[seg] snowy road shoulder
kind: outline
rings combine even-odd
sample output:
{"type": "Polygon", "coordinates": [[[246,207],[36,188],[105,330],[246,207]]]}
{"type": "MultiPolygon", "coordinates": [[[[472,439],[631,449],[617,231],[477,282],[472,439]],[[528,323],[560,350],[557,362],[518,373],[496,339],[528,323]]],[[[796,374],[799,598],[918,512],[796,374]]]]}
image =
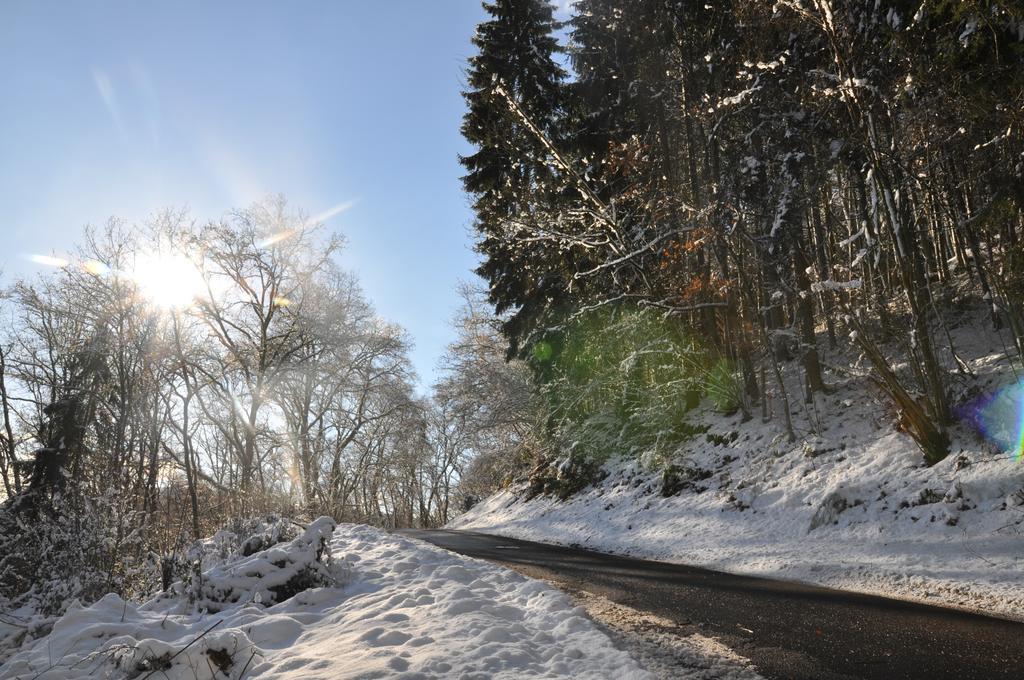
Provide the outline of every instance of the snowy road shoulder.
{"type": "Polygon", "coordinates": [[[237,590],[237,600],[215,613],[190,613],[183,598],[160,598],[138,606],[111,594],[89,607],[72,609],[59,620],[50,635],[30,643],[0,668],[0,679],[120,677],[212,680],[216,678],[455,678],[615,678],[619,680],[652,678],[628,653],[619,649],[568,597],[549,586],[508,570],[365,526],[340,525],[329,535],[332,558],[325,567],[335,584],[307,589],[268,607],[261,604],[260,587],[238,588],[239,584],[273,581],[273,575],[258,570],[287,558],[291,544],[273,547],[247,559],[220,565],[208,573],[237,590]]]}
{"type": "Polygon", "coordinates": [[[956,470],[958,456],[928,469],[914,464],[918,454],[897,436],[886,436],[848,454],[856,463],[811,462],[798,453],[788,457],[802,461],[784,475],[763,467],[769,464],[783,466],[793,462],[766,451],[728,449],[739,454],[727,467],[706,462],[716,451],[702,452],[697,464],[722,471],[697,490],[666,497],[657,492],[662,476],[625,461],[609,464],[609,478],[565,501],[541,495],[529,501],[513,490],[504,490],[485,500],[446,527],[559,545],[576,546],[608,553],[685,564],[739,574],[793,581],[958,608],[1024,622],[1024,593],[1020,586],[1024,508],[1003,500],[1024,481],[1024,468],[1007,459],[987,459],[979,453],[969,467],[956,470]],[[809,532],[816,513],[833,498],[851,499],[831,523],[809,532]],[[935,502],[922,503],[923,490],[954,488],[957,493],[934,493],[935,502]]]}
{"type": "Polygon", "coordinates": [[[593,620],[597,621],[618,646],[627,651],[660,680],[763,680],[749,660],[739,655],[717,640],[699,633],[694,626],[686,626],[648,612],[640,611],[592,593],[578,590],[569,592],[573,601],[583,607],[593,620]]]}

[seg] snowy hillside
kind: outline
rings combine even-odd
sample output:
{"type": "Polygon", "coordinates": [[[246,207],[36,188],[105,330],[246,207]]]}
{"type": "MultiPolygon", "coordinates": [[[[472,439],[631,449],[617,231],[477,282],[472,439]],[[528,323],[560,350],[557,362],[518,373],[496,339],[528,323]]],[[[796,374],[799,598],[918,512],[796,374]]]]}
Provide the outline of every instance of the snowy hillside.
{"type": "Polygon", "coordinates": [[[111,677],[205,680],[240,677],[285,679],[407,677],[522,678],[650,678],[627,653],[620,651],[568,598],[547,585],[512,572],[365,526],[339,525],[323,517],[293,541],[209,567],[199,586],[178,583],[172,595],[159,597],[140,606],[110,594],[88,608],[72,607],[55,625],[51,634],[29,643],[0,667],[0,678],[57,679],[111,677]],[[190,599],[206,610],[197,613],[190,599]]]}
{"type": "Polygon", "coordinates": [[[450,523],[449,527],[703,566],[731,572],[783,578],[982,611],[1024,620],[1024,590],[1020,589],[1024,555],[1024,467],[1005,446],[1014,437],[994,432],[993,419],[1009,431],[1018,425],[1012,415],[995,413],[1003,393],[1020,389],[998,351],[977,347],[972,324],[965,324],[953,334],[975,377],[962,379],[963,422],[955,432],[951,455],[929,468],[911,438],[898,430],[892,408],[864,377],[856,375],[856,357],[830,356],[832,366],[845,360],[852,368],[828,373],[833,390],[810,405],[796,402],[793,415],[798,442],[787,443],[777,423],[718,414],[708,408],[689,415],[708,428],[665,461],[611,459],[604,467],[605,478],[565,501],[542,495],[530,499],[525,482],[494,495],[450,523]]]}

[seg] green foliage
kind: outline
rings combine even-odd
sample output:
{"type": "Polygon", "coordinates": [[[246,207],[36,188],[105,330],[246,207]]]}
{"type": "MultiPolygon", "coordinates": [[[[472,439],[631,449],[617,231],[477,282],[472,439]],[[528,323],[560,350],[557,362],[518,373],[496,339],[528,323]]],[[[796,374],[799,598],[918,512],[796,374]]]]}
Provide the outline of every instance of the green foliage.
{"type": "Polygon", "coordinates": [[[732,363],[724,359],[719,359],[705,374],[705,388],[708,394],[713,401],[716,409],[724,413],[731,413],[736,411],[742,403],[742,384],[732,363]]]}
{"type": "Polygon", "coordinates": [[[732,411],[740,404],[741,388],[732,365],[703,348],[686,334],[680,322],[652,311],[610,306],[585,314],[567,323],[561,332],[551,335],[534,350],[532,360],[548,407],[548,432],[553,450],[569,453],[573,458],[601,463],[614,453],[636,457],[646,454],[660,460],[667,458],[681,443],[704,429],[687,421],[687,414],[699,401],[699,395],[708,395],[719,410],[732,411]]]}

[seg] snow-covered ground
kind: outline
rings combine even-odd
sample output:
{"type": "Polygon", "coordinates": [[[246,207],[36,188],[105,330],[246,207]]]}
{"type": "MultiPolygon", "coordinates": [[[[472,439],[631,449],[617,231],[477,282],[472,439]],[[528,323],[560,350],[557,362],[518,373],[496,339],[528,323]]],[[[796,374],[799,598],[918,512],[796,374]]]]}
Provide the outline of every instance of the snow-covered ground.
{"type": "MultiPolygon", "coordinates": [[[[707,434],[692,439],[669,461],[609,460],[606,479],[565,501],[543,496],[526,500],[523,484],[498,493],[450,523],[449,527],[703,566],[731,572],[780,578],[954,606],[1024,621],[1024,466],[1007,447],[985,440],[965,422],[955,430],[951,456],[929,468],[911,438],[897,430],[892,406],[857,371],[856,360],[827,374],[834,392],[804,405],[798,383],[791,386],[797,442],[790,445],[779,433],[779,419],[765,425],[757,413],[749,420],[702,411],[693,420],[710,426],[707,434]],[[663,497],[663,469],[674,464],[677,491],[663,497]]],[[[1018,403],[1024,393],[1002,356],[977,345],[970,322],[953,332],[976,377],[964,377],[959,402],[971,404],[971,394],[994,396],[1015,388],[1018,403]]],[[[1007,441],[1006,430],[1024,427],[982,398],[971,416],[996,440],[1007,441]]]]}
{"type": "Polygon", "coordinates": [[[539,581],[528,579],[515,572],[365,526],[339,525],[323,517],[295,539],[245,557],[232,558],[206,569],[201,584],[180,584],[174,592],[138,606],[111,594],[89,607],[73,607],[55,623],[51,634],[26,644],[0,668],[2,679],[146,678],[202,680],[252,678],[298,679],[387,678],[615,678],[619,680],[653,678],[626,652],[615,647],[607,635],[562,593],[539,581]],[[329,547],[330,558],[317,558],[321,537],[329,547]],[[324,584],[300,590],[307,583],[324,584]]]}

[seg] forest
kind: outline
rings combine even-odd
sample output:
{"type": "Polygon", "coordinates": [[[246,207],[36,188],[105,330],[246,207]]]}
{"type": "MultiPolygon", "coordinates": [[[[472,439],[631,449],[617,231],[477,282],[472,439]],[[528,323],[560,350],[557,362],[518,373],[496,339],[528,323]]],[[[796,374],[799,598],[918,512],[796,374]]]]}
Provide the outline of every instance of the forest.
{"type": "Polygon", "coordinates": [[[321,515],[384,527],[439,526],[513,480],[530,479],[532,492],[568,496],[590,483],[613,453],[659,463],[702,429],[688,414],[703,400],[721,412],[769,422],[794,442],[793,410],[832,390],[826,375],[847,369],[828,360],[834,349],[854,351],[929,465],[945,460],[965,396],[959,376],[971,372],[949,334],[949,318],[970,309],[1016,370],[1024,369],[1024,6],[1011,0],[577,0],[564,23],[545,0],[492,0],[465,70],[462,166],[482,284],[468,283],[436,384],[418,392],[405,330],[379,317],[354,276],[336,264],[342,239],[278,197],[203,222],[184,211],[165,211],[142,226],[113,221],[87,230],[73,255],[40,257],[50,273],[4,287],[0,336],[0,478],[0,603],[57,613],[72,596],[89,602],[110,591],[132,597],[157,591],[196,568],[189,548],[235,518],[275,514],[304,520],[321,515]]]}
{"type": "Polygon", "coordinates": [[[693,434],[681,415],[704,395],[726,409],[777,421],[793,442],[794,405],[828,392],[822,351],[851,348],[871,367],[870,375],[930,464],[946,458],[961,399],[955,376],[970,373],[950,335],[947,320],[967,309],[982,309],[980,335],[994,334],[1016,368],[1024,355],[1022,251],[1024,54],[1024,9],[1016,2],[840,2],[825,0],[762,2],[630,2],[580,0],[563,26],[545,2],[494,2],[474,41],[480,52],[471,60],[463,134],[477,149],[463,159],[465,188],[473,197],[481,267],[511,357],[525,362],[538,395],[533,457],[571,463],[581,470],[615,452],[669,448],[693,434]],[[782,368],[800,366],[799,388],[786,387],[782,368]]]}

